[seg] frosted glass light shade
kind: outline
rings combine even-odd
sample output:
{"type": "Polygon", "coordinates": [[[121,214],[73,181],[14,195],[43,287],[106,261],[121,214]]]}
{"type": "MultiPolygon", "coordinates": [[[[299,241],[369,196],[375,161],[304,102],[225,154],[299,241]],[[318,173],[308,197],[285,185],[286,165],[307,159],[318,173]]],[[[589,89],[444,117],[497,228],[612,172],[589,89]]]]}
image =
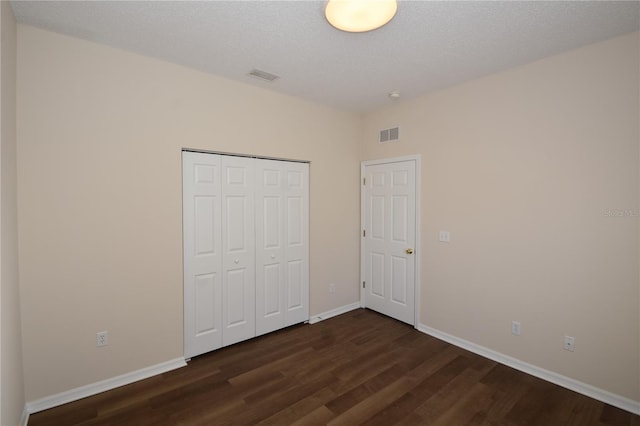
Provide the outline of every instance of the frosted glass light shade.
{"type": "Polygon", "coordinates": [[[364,32],[376,29],[388,23],[394,16],[397,10],[397,0],[329,0],[325,9],[325,14],[327,19],[331,25],[338,29],[349,32],[364,32]]]}

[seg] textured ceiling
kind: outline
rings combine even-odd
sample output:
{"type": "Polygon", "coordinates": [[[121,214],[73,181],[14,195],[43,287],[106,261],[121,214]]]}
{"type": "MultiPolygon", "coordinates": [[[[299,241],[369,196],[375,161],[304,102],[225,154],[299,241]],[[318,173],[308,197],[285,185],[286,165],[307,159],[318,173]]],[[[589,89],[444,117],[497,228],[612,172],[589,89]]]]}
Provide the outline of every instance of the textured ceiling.
{"type": "Polygon", "coordinates": [[[13,1],[12,5],[18,22],[116,47],[180,64],[207,72],[334,107],[356,111],[369,111],[391,103],[386,94],[397,90],[403,95],[400,101],[567,50],[640,29],[640,2],[584,1],[469,2],[400,1],[396,16],[388,25],[369,33],[351,34],[336,30],[327,23],[323,13],[324,1],[69,1],[13,1]],[[263,82],[247,75],[254,67],[281,76],[273,83],[263,82]]]}

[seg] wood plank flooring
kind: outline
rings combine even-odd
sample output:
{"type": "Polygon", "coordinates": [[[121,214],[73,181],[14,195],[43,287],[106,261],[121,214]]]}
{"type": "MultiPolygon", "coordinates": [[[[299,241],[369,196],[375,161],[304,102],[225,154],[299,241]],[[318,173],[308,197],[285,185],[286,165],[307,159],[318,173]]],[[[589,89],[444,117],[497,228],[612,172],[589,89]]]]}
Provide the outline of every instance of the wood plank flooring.
{"type": "Polygon", "coordinates": [[[186,367],[72,403],[31,415],[28,426],[47,425],[254,425],[395,425],[640,425],[640,417],[504,366],[421,333],[410,326],[368,310],[359,309],[313,325],[299,325],[194,358],[186,367]]]}

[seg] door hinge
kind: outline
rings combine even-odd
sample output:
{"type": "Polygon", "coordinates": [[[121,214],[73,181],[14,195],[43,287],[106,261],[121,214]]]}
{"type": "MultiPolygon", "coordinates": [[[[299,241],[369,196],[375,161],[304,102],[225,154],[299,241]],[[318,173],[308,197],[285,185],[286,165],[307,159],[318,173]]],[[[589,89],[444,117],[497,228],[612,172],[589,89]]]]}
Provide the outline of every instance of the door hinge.
{"type": "Polygon", "coordinates": [[[366,285],[364,280],[363,282],[362,285],[362,286],[364,289],[366,285]]]}
{"type": "Polygon", "coordinates": [[[363,237],[366,237],[366,230],[363,230],[363,237]]]}
{"type": "Polygon", "coordinates": [[[363,186],[366,186],[366,178],[363,178],[363,186]]]}

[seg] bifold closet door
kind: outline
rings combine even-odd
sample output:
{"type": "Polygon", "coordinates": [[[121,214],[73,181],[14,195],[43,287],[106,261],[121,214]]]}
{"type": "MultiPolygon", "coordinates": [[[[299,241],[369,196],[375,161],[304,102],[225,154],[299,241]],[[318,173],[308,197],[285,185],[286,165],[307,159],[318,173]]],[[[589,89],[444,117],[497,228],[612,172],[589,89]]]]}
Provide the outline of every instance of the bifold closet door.
{"type": "Polygon", "coordinates": [[[188,358],[294,324],[308,320],[309,312],[309,219],[309,164],[202,153],[183,152],[184,297],[185,357],[188,358]]]}
{"type": "Polygon", "coordinates": [[[287,167],[284,181],[285,223],[285,260],[286,264],[285,273],[285,327],[309,320],[309,163],[286,163],[287,167]]]}
{"type": "Polygon", "coordinates": [[[299,163],[261,159],[256,162],[256,336],[294,324],[308,320],[309,316],[308,291],[309,262],[308,241],[309,236],[308,211],[309,207],[308,190],[309,164],[299,163]]]}
{"type": "Polygon", "coordinates": [[[190,357],[247,339],[255,336],[255,231],[254,192],[255,180],[252,159],[247,158],[198,153],[183,152],[183,200],[184,266],[185,357],[190,357]]]}
{"type": "Polygon", "coordinates": [[[254,202],[255,194],[254,159],[242,157],[221,156],[222,187],[222,285],[223,347],[255,336],[255,221],[254,202]]]}
{"type": "Polygon", "coordinates": [[[184,255],[184,349],[187,358],[222,347],[222,273],[221,204],[221,161],[220,156],[188,152],[183,152],[183,225],[184,255]]]}

